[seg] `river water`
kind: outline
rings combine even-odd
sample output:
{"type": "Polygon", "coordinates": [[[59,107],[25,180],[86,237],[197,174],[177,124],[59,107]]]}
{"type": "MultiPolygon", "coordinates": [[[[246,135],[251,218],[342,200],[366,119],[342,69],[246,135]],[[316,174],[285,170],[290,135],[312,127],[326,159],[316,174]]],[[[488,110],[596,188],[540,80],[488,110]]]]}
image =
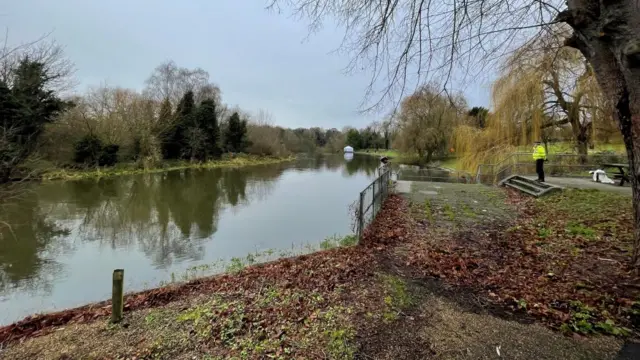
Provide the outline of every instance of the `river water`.
{"type": "Polygon", "coordinates": [[[358,198],[358,193],[374,179],[379,160],[375,156],[357,155],[348,161],[341,154],[301,158],[289,163],[232,169],[189,170],[116,177],[97,180],[65,181],[35,184],[19,199],[4,205],[1,216],[0,249],[0,325],[13,322],[31,314],[78,306],[110,297],[112,270],[118,268],[125,268],[125,291],[143,290],[176,279],[176,274],[184,274],[187,269],[270,249],[276,251],[299,249],[309,244],[316,246],[328,236],[352,233],[349,205],[358,198]]]}

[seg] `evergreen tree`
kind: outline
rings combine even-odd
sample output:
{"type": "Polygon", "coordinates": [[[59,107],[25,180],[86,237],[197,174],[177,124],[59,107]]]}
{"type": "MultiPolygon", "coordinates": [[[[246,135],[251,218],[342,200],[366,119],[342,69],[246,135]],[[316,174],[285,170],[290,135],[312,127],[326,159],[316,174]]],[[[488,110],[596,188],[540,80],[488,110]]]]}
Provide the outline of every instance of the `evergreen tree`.
{"type": "Polygon", "coordinates": [[[193,116],[195,106],[194,99],[194,93],[191,91],[187,91],[179,102],[174,118],[173,124],[165,138],[164,153],[165,158],[170,159],[175,159],[182,158],[188,155],[187,142],[186,134],[188,129],[193,126],[193,116]]]}
{"type": "Polygon", "coordinates": [[[352,147],[357,150],[363,148],[363,140],[360,132],[356,129],[349,129],[346,136],[346,144],[352,147]]]}
{"type": "Polygon", "coordinates": [[[225,147],[227,151],[236,152],[243,152],[248,145],[247,138],[247,124],[246,120],[241,120],[239,114],[235,112],[230,116],[229,120],[225,135],[225,147]]]}
{"type": "Polygon", "coordinates": [[[481,107],[474,107],[468,112],[468,116],[472,117],[474,120],[474,125],[479,128],[484,129],[486,125],[486,120],[489,112],[487,108],[481,107]]]}
{"type": "Polygon", "coordinates": [[[31,61],[25,57],[19,64],[12,75],[11,87],[6,83],[0,81],[0,114],[2,122],[0,124],[0,182],[8,182],[14,169],[33,152],[46,123],[53,122],[57,115],[72,105],[72,103],[63,101],[53,91],[48,89],[49,83],[53,80],[43,63],[31,61]]]}
{"type": "Polygon", "coordinates": [[[216,110],[216,105],[214,100],[208,99],[203,101],[198,108],[195,115],[195,125],[201,130],[204,135],[205,140],[204,149],[204,153],[200,155],[205,158],[212,158],[219,157],[221,152],[219,143],[220,133],[216,110]]]}

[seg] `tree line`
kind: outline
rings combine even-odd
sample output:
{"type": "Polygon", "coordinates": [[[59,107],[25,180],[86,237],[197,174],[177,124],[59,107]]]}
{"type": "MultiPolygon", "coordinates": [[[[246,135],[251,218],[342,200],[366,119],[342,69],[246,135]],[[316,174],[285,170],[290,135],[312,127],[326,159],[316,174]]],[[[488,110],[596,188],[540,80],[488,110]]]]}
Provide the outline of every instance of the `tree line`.
{"type": "Polygon", "coordinates": [[[73,67],[56,43],[37,43],[3,51],[0,55],[0,109],[2,116],[0,127],[0,183],[23,177],[31,171],[62,167],[83,168],[129,163],[146,168],[161,166],[163,161],[185,161],[200,162],[219,159],[227,153],[244,153],[262,156],[287,156],[295,153],[321,151],[337,152],[343,148],[345,136],[341,130],[316,127],[290,129],[274,125],[272,114],[263,109],[254,114],[223,104],[220,88],[210,80],[209,74],[201,68],[189,69],[181,67],[171,61],[162,63],[153,70],[142,91],[106,85],[92,87],[80,95],[67,95],[73,84],[72,79],[73,67]]]}
{"type": "Polygon", "coordinates": [[[199,162],[218,159],[225,153],[245,153],[263,156],[286,156],[293,153],[314,151],[319,148],[323,148],[340,132],[335,129],[325,130],[320,128],[302,129],[289,129],[275,126],[271,115],[263,109],[254,115],[236,107],[232,108],[222,102],[220,88],[209,80],[209,75],[205,70],[181,68],[171,61],[157,66],[148,79],[142,92],[116,87],[102,86],[91,88],[83,96],[75,96],[72,100],[75,106],[62,114],[48,127],[41,142],[40,155],[57,166],[108,166],[118,162],[133,162],[145,167],[157,166],[164,160],[181,160],[199,162]]]}

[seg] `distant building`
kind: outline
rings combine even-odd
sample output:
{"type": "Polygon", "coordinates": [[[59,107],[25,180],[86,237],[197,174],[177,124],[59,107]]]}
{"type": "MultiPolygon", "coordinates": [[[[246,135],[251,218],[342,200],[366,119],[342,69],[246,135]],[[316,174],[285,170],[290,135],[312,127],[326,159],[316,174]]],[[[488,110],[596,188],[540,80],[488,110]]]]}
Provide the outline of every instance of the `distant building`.
{"type": "Polygon", "coordinates": [[[353,147],[349,146],[347,146],[343,148],[345,154],[346,153],[353,153],[354,151],[353,147]]]}

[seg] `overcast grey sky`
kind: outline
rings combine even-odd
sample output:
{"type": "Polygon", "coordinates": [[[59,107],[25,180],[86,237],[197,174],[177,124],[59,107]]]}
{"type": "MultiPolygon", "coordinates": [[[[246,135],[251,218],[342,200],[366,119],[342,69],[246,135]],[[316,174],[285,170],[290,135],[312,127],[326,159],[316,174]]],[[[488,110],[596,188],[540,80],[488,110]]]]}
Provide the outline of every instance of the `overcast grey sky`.
{"type": "MultiPolygon", "coordinates": [[[[320,126],[341,128],[346,125],[361,127],[381,118],[383,114],[359,114],[358,110],[369,80],[369,73],[345,75],[343,70],[350,58],[331,52],[339,46],[343,31],[328,23],[323,30],[308,37],[307,23],[264,9],[265,1],[246,0],[1,0],[0,25],[9,30],[9,42],[14,44],[33,40],[53,31],[51,37],[65,47],[65,52],[77,67],[78,93],[90,86],[102,83],[142,90],[145,81],[155,66],[166,60],[173,60],[181,67],[200,67],[209,72],[212,81],[221,87],[223,100],[230,105],[237,105],[251,113],[264,108],[272,113],[276,124],[292,127],[320,126]]],[[[489,86],[479,83],[464,89],[470,106],[479,105],[487,106],[489,101],[489,86]]]]}

